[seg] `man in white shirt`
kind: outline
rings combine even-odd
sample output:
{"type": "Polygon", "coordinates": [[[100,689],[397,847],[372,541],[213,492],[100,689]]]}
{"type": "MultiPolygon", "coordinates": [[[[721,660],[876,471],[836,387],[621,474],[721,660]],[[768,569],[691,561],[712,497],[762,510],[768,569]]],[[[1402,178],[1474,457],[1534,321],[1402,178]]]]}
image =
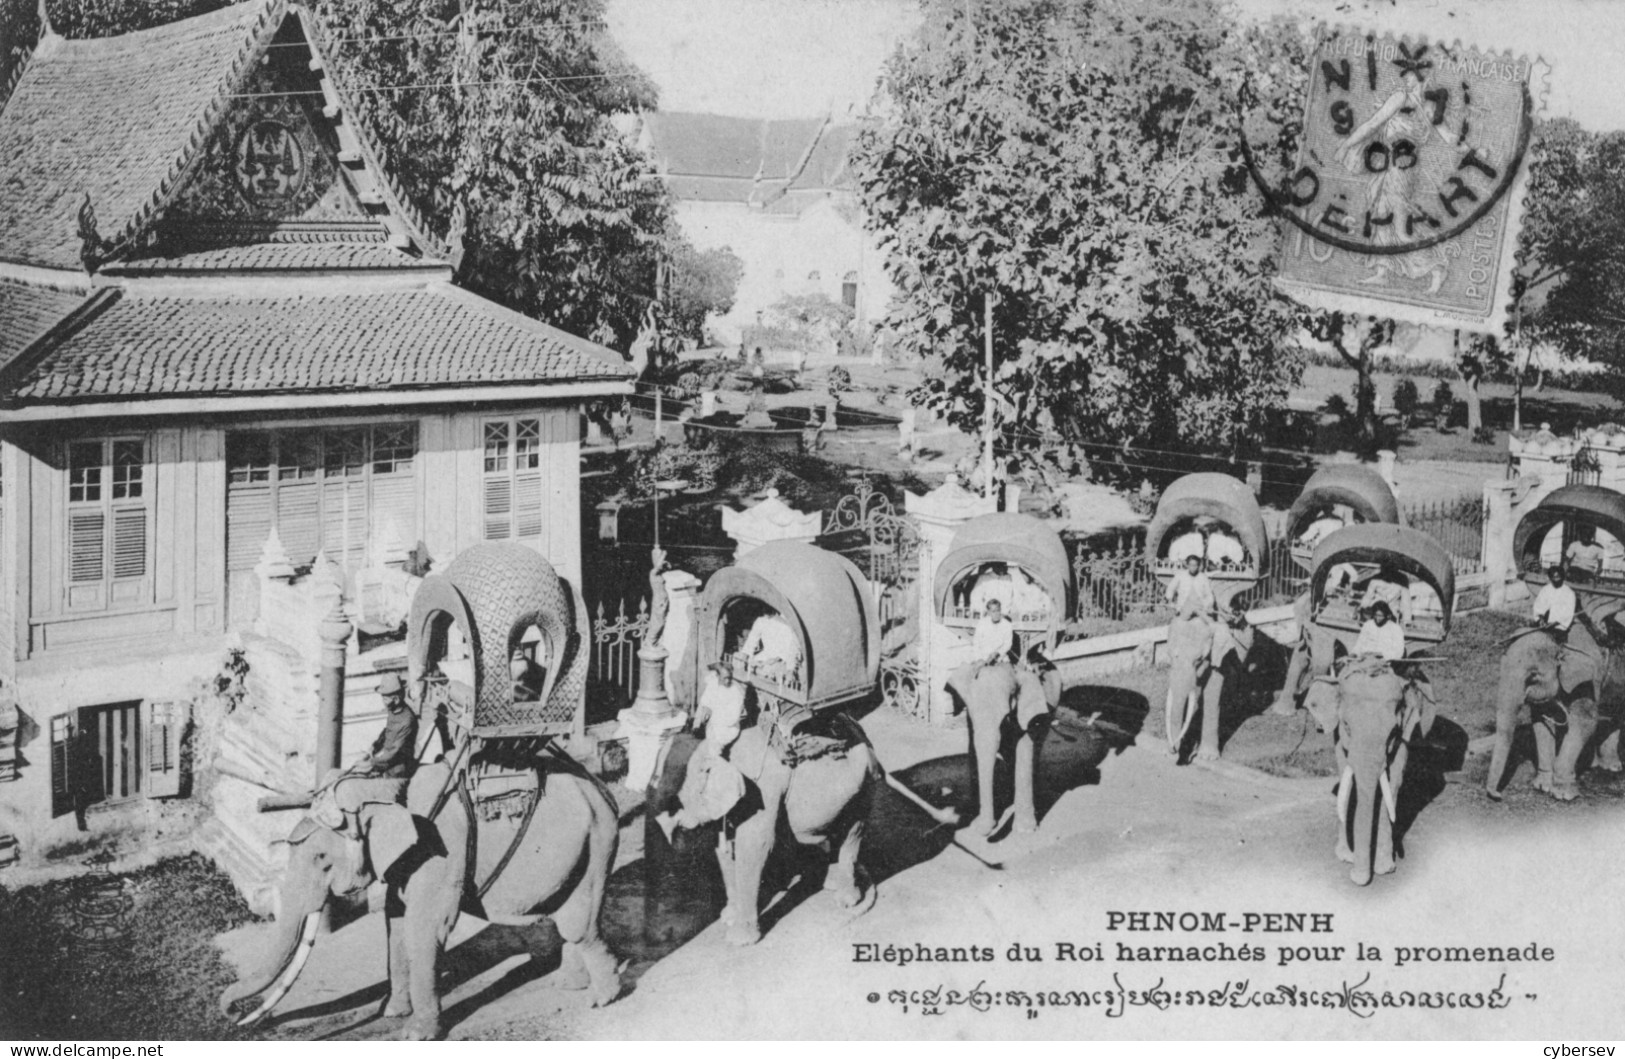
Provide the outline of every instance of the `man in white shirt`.
{"type": "Polygon", "coordinates": [[[1007,663],[1014,646],[1014,625],[1004,617],[1002,604],[996,599],[989,599],[986,604],[984,616],[978,621],[973,634],[973,650],[976,666],[1007,663]]]}
{"type": "Polygon", "coordinates": [[[1175,574],[1167,589],[1166,599],[1174,605],[1177,618],[1200,618],[1210,621],[1215,619],[1217,611],[1216,599],[1212,583],[1202,568],[1203,560],[1198,555],[1188,555],[1185,560],[1185,569],[1175,574]]]}
{"type": "Polygon", "coordinates": [[[1596,542],[1595,531],[1582,527],[1575,540],[1567,546],[1565,557],[1568,567],[1583,581],[1593,580],[1601,573],[1604,556],[1604,548],[1596,542]]]}
{"type": "Polygon", "coordinates": [[[1392,612],[1387,603],[1377,601],[1368,608],[1369,617],[1362,627],[1352,651],[1355,656],[1367,655],[1379,657],[1388,661],[1403,660],[1405,651],[1405,640],[1403,628],[1392,620],[1392,612]]]}
{"type": "Polygon", "coordinates": [[[724,663],[713,663],[707,670],[705,689],[700,694],[696,719],[704,723],[705,739],[689,759],[686,775],[679,795],[680,809],[661,813],[655,818],[669,842],[676,828],[695,828],[726,815],[744,794],[744,780],[727,757],[728,750],[740,735],[744,717],[746,698],[746,687],[734,679],[732,671],[724,663]]]}
{"type": "Polygon", "coordinates": [[[1575,619],[1577,607],[1577,597],[1573,588],[1567,584],[1563,569],[1557,565],[1548,570],[1549,583],[1538,592],[1534,602],[1532,614],[1537,624],[1551,628],[1561,636],[1566,636],[1575,619]]]}

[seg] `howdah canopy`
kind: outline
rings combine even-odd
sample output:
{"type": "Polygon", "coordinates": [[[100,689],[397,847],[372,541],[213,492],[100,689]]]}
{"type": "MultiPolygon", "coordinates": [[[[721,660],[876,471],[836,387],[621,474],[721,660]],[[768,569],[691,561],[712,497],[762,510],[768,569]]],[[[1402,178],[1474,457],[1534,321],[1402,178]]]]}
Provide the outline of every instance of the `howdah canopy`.
{"type": "MultiPolygon", "coordinates": [[[[1524,580],[1533,584],[1544,584],[1548,578],[1541,560],[1542,549],[1551,528],[1563,526],[1565,548],[1579,529],[1603,530],[1625,544],[1625,496],[1615,490],[1593,485],[1569,485],[1553,491],[1521,519],[1514,532],[1514,554],[1524,580]]],[[[1625,592],[1619,576],[1604,574],[1602,583],[1575,583],[1576,590],[1599,591],[1609,594],[1625,592]]]]}
{"type": "Polygon", "coordinates": [[[1015,513],[992,513],[968,520],[956,531],[946,555],[937,567],[934,584],[935,604],[939,617],[950,617],[954,586],[984,564],[1001,563],[1018,567],[1050,598],[1050,627],[1058,626],[1067,612],[1072,588],[1072,572],[1065,548],[1058,534],[1050,525],[1032,516],[1015,513]]]}
{"type": "Polygon", "coordinates": [[[1437,626],[1418,624],[1406,630],[1408,639],[1436,642],[1448,634],[1454,604],[1455,574],[1450,554],[1430,535],[1414,528],[1384,523],[1367,523],[1345,527],[1327,536],[1315,549],[1312,561],[1311,596],[1316,608],[1318,623],[1338,628],[1351,623],[1357,629],[1357,612],[1348,606],[1348,614],[1333,613],[1334,608],[1325,607],[1328,581],[1333,570],[1345,564],[1377,566],[1404,575],[1408,581],[1419,580],[1429,586],[1437,596],[1439,607],[1437,626]]]}
{"type": "Polygon", "coordinates": [[[739,672],[740,678],[793,703],[815,707],[830,706],[862,697],[874,689],[878,675],[880,635],[876,606],[868,581],[853,563],[836,553],[799,542],[778,541],[763,545],[711,576],[702,593],[695,626],[698,637],[698,662],[702,668],[721,659],[727,646],[731,615],[737,637],[739,614],[762,610],[739,605],[750,599],[777,614],[799,641],[801,656],[799,678],[785,683],[758,680],[749,672],[739,672]]]}
{"type": "Polygon", "coordinates": [[[1181,535],[1178,531],[1208,518],[1226,527],[1247,551],[1247,561],[1240,568],[1208,570],[1210,578],[1237,586],[1254,583],[1268,568],[1268,539],[1261,512],[1251,491],[1246,484],[1227,474],[1204,472],[1183,476],[1171,484],[1160,498],[1146,537],[1146,558],[1161,580],[1168,581],[1177,571],[1177,564],[1170,560],[1169,548],[1181,535]]]}

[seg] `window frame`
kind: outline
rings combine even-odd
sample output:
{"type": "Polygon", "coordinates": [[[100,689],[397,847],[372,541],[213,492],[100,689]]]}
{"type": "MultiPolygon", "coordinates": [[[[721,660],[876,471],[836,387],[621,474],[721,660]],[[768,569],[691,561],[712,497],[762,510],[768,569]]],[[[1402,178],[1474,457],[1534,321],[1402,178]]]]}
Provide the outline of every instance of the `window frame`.
{"type": "Polygon", "coordinates": [[[151,435],[136,433],[115,433],[107,435],[66,439],[63,451],[64,480],[62,598],[65,613],[105,612],[146,607],[153,602],[156,537],[154,533],[156,478],[151,435]],[[80,547],[76,542],[78,520],[93,513],[99,517],[100,550],[94,576],[79,576],[80,547]],[[120,529],[134,513],[139,513],[140,540],[138,572],[128,572],[131,555],[120,547],[123,536],[120,529]],[[81,453],[95,449],[94,465],[81,458],[81,453]],[[135,460],[120,458],[121,450],[126,454],[135,446],[135,460]]]}
{"type": "Polygon", "coordinates": [[[543,457],[548,441],[546,413],[486,417],[479,420],[479,436],[481,440],[481,541],[544,542],[548,536],[546,493],[547,465],[543,457]],[[492,446],[499,432],[502,439],[500,451],[492,446]],[[499,524],[503,528],[500,533],[492,532],[499,524]]]}

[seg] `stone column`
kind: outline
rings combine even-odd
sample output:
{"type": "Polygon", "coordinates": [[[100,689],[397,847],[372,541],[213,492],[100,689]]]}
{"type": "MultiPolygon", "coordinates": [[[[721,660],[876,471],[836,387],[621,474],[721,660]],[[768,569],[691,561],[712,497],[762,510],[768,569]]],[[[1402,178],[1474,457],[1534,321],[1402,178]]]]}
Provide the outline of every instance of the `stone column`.
{"type": "Polygon", "coordinates": [[[317,564],[320,580],[315,587],[317,599],[327,598],[326,612],[317,629],[321,645],[318,724],[313,786],[319,785],[328,770],[341,767],[344,683],[347,646],[353,627],[345,612],[340,570],[319,556],[317,564]]]}
{"type": "Polygon", "coordinates": [[[1397,455],[1395,451],[1384,449],[1377,452],[1377,465],[1379,474],[1397,497],[1399,493],[1399,489],[1396,479],[1396,469],[1397,455]]]}
{"type": "Polygon", "coordinates": [[[673,708],[666,694],[665,675],[668,652],[659,646],[646,645],[639,649],[639,691],[633,705],[619,712],[617,735],[628,739],[628,772],[624,783],[631,790],[644,790],[649,784],[662,749],[672,736],[687,723],[687,715],[673,708]]]}
{"type": "Polygon", "coordinates": [[[700,395],[700,409],[699,414],[701,418],[708,418],[716,414],[718,394],[714,391],[703,391],[700,395]]]}
{"type": "Polygon", "coordinates": [[[1512,494],[1516,483],[1504,481],[1485,482],[1484,493],[1486,508],[1481,554],[1487,572],[1490,576],[1488,604],[1492,607],[1502,607],[1508,602],[1509,586],[1517,576],[1513,544],[1512,494]]]}

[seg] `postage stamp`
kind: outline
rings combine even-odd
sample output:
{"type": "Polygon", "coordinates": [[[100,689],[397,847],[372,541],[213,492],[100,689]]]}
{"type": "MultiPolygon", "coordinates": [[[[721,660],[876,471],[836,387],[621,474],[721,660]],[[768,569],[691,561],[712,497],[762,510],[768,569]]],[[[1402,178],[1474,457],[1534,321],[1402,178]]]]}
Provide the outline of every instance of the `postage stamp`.
{"type": "Polygon", "coordinates": [[[1297,168],[1287,177],[1276,199],[1288,223],[1279,282],[1285,290],[1308,304],[1427,325],[1497,332],[1504,324],[1527,174],[1528,148],[1546,71],[1540,61],[1456,45],[1446,46],[1344,29],[1328,29],[1320,35],[1311,64],[1297,168]]]}

